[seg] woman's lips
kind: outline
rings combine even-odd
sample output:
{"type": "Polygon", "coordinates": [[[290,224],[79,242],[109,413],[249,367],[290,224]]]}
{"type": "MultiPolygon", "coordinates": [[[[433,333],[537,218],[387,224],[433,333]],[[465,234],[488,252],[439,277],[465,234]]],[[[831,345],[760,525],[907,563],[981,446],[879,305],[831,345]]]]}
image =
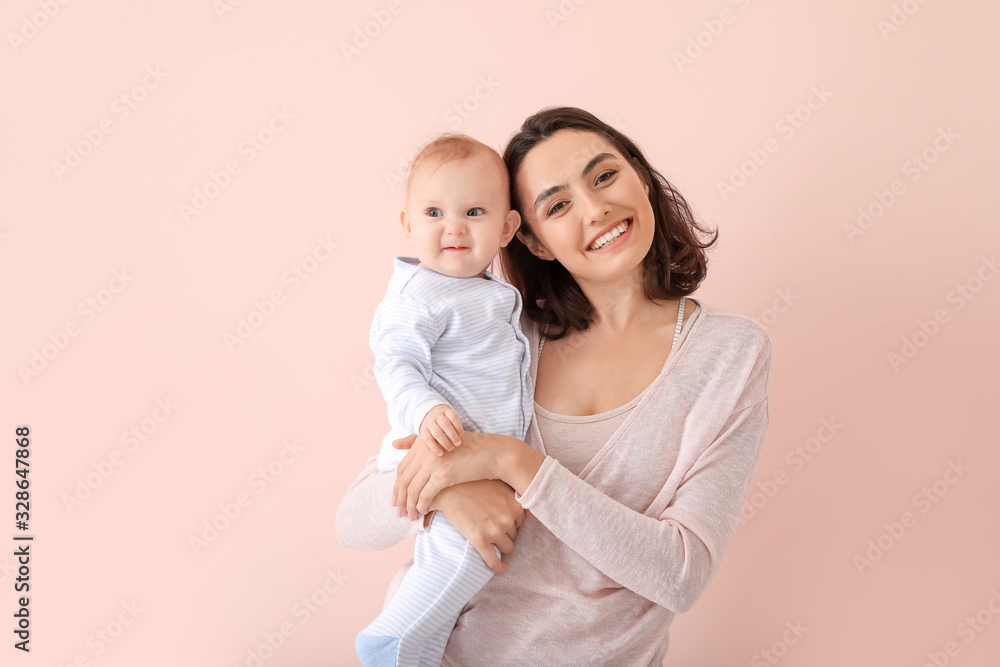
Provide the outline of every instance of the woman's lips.
{"type": "Polygon", "coordinates": [[[634,220],[631,218],[626,218],[627,227],[621,234],[608,244],[596,250],[592,250],[588,247],[587,252],[593,254],[601,254],[609,252],[620,246],[630,237],[634,224],[634,220]]]}

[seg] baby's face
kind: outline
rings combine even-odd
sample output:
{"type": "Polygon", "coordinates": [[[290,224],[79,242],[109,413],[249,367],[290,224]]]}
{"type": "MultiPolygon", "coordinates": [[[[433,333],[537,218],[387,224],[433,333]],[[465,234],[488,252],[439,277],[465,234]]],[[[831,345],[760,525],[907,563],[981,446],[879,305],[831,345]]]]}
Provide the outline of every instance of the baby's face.
{"type": "Polygon", "coordinates": [[[421,265],[442,274],[454,277],[482,277],[501,247],[506,246],[519,226],[519,214],[509,209],[508,194],[497,162],[482,154],[476,153],[464,159],[423,165],[412,181],[407,204],[401,215],[402,225],[421,265]]]}

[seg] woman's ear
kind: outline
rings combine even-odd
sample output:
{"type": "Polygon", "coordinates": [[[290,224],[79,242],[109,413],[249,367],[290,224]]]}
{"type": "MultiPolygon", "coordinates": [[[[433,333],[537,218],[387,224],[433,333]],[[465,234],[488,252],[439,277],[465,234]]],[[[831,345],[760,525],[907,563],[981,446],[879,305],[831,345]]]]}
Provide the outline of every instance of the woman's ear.
{"type": "Polygon", "coordinates": [[[542,245],[530,231],[525,232],[519,229],[516,233],[517,238],[528,248],[530,252],[540,259],[547,261],[551,261],[555,259],[553,255],[542,245]]]}

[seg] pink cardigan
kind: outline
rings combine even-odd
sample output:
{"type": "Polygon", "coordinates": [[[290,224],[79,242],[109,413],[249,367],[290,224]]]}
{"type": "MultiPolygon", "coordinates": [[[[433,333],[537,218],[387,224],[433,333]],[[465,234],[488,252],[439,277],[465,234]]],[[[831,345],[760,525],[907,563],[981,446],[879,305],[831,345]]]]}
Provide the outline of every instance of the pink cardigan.
{"type": "MultiPolygon", "coordinates": [[[[465,607],[447,645],[442,665],[661,665],[669,644],[669,627],[675,615],[691,609],[711,581],[737,525],[763,446],[767,429],[770,343],[766,330],[749,318],[702,304],[703,312],[636,407],[577,477],[548,454],[537,474],[518,501],[535,516],[518,530],[513,553],[502,556],[509,570],[494,576],[465,607]]],[[[384,549],[423,529],[422,521],[397,518],[389,502],[395,474],[378,474],[373,456],[347,493],[337,513],[337,532],[342,546],[365,550],[384,549]]],[[[532,345],[532,380],[537,373],[538,333],[534,325],[524,317],[521,324],[532,345]]],[[[533,418],[525,441],[545,454],[533,418]]]]}

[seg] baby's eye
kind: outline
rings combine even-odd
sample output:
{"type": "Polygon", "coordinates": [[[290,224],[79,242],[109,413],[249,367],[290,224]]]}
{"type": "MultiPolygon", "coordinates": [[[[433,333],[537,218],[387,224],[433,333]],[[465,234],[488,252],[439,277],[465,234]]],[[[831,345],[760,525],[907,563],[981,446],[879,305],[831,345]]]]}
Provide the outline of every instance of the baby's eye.
{"type": "Polygon", "coordinates": [[[424,213],[430,217],[439,217],[443,215],[443,214],[439,208],[430,208],[424,213]]]}
{"type": "Polygon", "coordinates": [[[480,207],[476,207],[469,210],[467,214],[472,217],[484,215],[486,211],[480,207]]]}

